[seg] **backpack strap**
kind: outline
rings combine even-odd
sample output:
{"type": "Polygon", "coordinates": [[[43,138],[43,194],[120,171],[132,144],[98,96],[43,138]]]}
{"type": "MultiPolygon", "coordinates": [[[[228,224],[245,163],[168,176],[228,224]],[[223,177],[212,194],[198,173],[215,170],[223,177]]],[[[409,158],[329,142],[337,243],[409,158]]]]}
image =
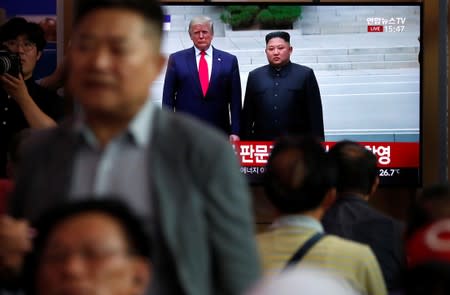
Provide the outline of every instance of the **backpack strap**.
{"type": "Polygon", "coordinates": [[[285,266],[283,270],[287,269],[289,267],[294,265],[298,263],[309,250],[320,240],[326,235],[322,232],[318,232],[311,237],[301,246],[300,247],[288,261],[285,266]]]}

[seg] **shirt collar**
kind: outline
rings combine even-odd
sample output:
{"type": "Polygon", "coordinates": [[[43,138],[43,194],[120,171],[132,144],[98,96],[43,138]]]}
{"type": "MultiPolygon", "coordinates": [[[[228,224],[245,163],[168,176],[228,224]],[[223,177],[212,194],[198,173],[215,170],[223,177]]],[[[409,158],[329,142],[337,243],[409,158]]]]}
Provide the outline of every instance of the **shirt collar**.
{"type": "Polygon", "coordinates": [[[275,228],[287,226],[296,227],[305,227],[310,228],[318,232],[324,232],[323,226],[322,225],[318,220],[311,217],[305,215],[301,215],[297,214],[298,215],[285,215],[277,219],[276,221],[270,226],[275,228]]]}
{"type": "MultiPolygon", "coordinates": [[[[155,106],[149,97],[141,109],[130,122],[126,130],[117,137],[120,137],[126,135],[126,139],[127,138],[138,147],[146,147],[150,144],[151,132],[152,120],[155,106]]],[[[87,144],[92,147],[98,146],[97,140],[94,134],[90,128],[85,121],[85,114],[81,109],[77,114],[75,120],[74,128],[74,132],[80,136],[84,141],[87,144]]]]}
{"type": "MultiPolygon", "coordinates": [[[[210,47],[206,50],[205,51],[206,55],[208,56],[212,56],[213,47],[212,46],[208,46],[210,47]]],[[[197,56],[200,55],[201,51],[201,50],[194,46],[195,51],[195,55],[197,56]]]]}
{"type": "Polygon", "coordinates": [[[279,68],[276,68],[271,65],[269,65],[272,72],[274,74],[280,73],[282,75],[287,72],[290,68],[291,64],[291,61],[288,62],[288,63],[283,66],[279,68]]]}
{"type": "Polygon", "coordinates": [[[368,203],[363,197],[353,193],[343,193],[338,195],[336,199],[336,202],[342,201],[345,202],[354,202],[368,205],[368,203]]]}
{"type": "Polygon", "coordinates": [[[128,130],[133,137],[135,141],[138,146],[145,147],[149,145],[151,132],[152,122],[154,110],[154,104],[149,97],[146,102],[142,108],[138,113],[133,119],[129,125],[128,130]]]}

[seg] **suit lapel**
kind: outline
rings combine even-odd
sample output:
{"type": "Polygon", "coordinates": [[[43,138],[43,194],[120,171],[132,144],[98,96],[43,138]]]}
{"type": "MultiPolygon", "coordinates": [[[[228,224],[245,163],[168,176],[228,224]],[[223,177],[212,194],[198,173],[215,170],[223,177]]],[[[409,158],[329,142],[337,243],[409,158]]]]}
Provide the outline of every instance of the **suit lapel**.
{"type": "Polygon", "coordinates": [[[179,195],[178,186],[173,184],[173,171],[176,167],[171,167],[173,146],[171,147],[170,140],[166,142],[170,130],[166,129],[164,115],[162,111],[156,109],[153,120],[154,126],[152,132],[152,141],[149,158],[150,162],[151,183],[152,197],[156,219],[159,224],[162,233],[168,242],[172,254],[176,250],[172,248],[176,239],[176,227],[178,223],[177,217],[179,216],[178,207],[181,201],[176,200],[179,195]]]}
{"type": "Polygon", "coordinates": [[[191,75],[192,81],[191,85],[196,85],[193,89],[198,92],[198,95],[203,96],[198,71],[194,47],[190,48],[192,49],[189,49],[188,53],[186,56],[186,61],[188,72],[193,74],[191,75]]]}
{"type": "Polygon", "coordinates": [[[222,56],[218,50],[216,50],[213,46],[212,61],[212,69],[209,86],[208,91],[216,86],[214,81],[218,81],[218,77],[221,70],[222,60],[222,56]]]}

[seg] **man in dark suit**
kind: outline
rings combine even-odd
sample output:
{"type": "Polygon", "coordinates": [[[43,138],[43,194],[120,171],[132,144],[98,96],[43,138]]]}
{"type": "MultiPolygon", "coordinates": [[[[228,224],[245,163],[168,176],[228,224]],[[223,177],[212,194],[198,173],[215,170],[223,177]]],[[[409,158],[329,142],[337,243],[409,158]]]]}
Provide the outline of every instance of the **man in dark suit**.
{"type": "Polygon", "coordinates": [[[380,265],[388,289],[393,290],[399,287],[400,281],[400,275],[405,264],[405,258],[403,248],[403,225],[398,221],[379,212],[368,204],[368,199],[376,190],[379,182],[376,156],[358,143],[350,141],[341,141],[331,148],[329,152],[330,158],[336,161],[338,170],[337,191],[338,195],[336,201],[325,214],[322,221],[326,233],[334,234],[355,241],[369,245],[372,249],[380,265]]]}
{"type": "Polygon", "coordinates": [[[248,77],[243,109],[241,119],[241,137],[245,140],[273,140],[281,135],[289,134],[300,135],[312,135],[324,140],[324,132],[321,99],[318,85],[313,70],[305,66],[299,65],[291,62],[290,57],[293,49],[290,43],[290,35],[286,32],[273,32],[266,35],[266,53],[269,64],[251,71],[248,77]]]}
{"type": "Polygon", "coordinates": [[[189,26],[189,34],[194,46],[171,54],[169,58],[166,72],[163,93],[163,106],[176,112],[182,112],[190,114],[218,128],[229,135],[231,141],[239,140],[240,116],[242,105],[240,77],[237,58],[233,55],[210,46],[215,32],[211,18],[204,16],[198,16],[191,20],[189,26]]]}
{"type": "Polygon", "coordinates": [[[44,210],[59,203],[108,194],[119,195],[143,219],[154,241],[154,294],[241,294],[259,277],[259,266],[254,238],[249,192],[244,178],[240,173],[235,154],[229,142],[216,130],[184,115],[172,113],[155,107],[149,97],[149,87],[162,69],[165,61],[160,51],[163,14],[158,0],[78,0],[70,50],[67,57],[67,88],[83,111],[70,121],[61,124],[59,128],[44,131],[30,139],[29,148],[23,155],[15,192],[9,206],[9,216],[0,216],[0,263],[12,253],[17,257],[13,266],[20,266],[20,255],[30,250],[30,232],[24,220],[33,222],[44,210]]]}

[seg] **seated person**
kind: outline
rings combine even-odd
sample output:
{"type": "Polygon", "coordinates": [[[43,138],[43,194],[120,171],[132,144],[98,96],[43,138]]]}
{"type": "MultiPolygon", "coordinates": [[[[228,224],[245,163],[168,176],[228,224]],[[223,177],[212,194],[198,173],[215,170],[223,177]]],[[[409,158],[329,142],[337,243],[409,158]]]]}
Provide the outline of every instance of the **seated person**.
{"type": "Polygon", "coordinates": [[[330,271],[347,280],[358,293],[375,295],[387,293],[380,268],[373,253],[368,246],[331,235],[324,235],[320,219],[335,200],[336,191],[334,186],[336,177],[334,167],[320,142],[311,138],[285,137],[276,142],[268,161],[264,184],[267,196],[276,209],[280,216],[271,226],[269,231],[261,233],[257,237],[263,267],[266,273],[279,272],[283,269],[302,266],[306,264],[330,271]]]}
{"type": "Polygon", "coordinates": [[[16,133],[25,128],[43,128],[55,126],[57,121],[64,115],[64,104],[62,98],[55,93],[38,85],[33,78],[33,72],[37,62],[43,53],[43,49],[46,43],[43,30],[38,24],[32,23],[22,18],[12,18],[0,27],[0,44],[3,48],[2,57],[12,61],[12,68],[6,72],[0,71],[0,164],[0,177],[6,177],[6,157],[8,144],[16,133]]]}
{"type": "Polygon", "coordinates": [[[123,202],[106,197],[101,199],[90,199],[74,203],[68,203],[51,209],[42,215],[34,225],[37,233],[34,243],[33,251],[26,257],[24,276],[24,284],[27,294],[86,294],[131,295],[144,294],[149,284],[151,273],[150,256],[151,250],[149,238],[140,221],[123,202]]]}

